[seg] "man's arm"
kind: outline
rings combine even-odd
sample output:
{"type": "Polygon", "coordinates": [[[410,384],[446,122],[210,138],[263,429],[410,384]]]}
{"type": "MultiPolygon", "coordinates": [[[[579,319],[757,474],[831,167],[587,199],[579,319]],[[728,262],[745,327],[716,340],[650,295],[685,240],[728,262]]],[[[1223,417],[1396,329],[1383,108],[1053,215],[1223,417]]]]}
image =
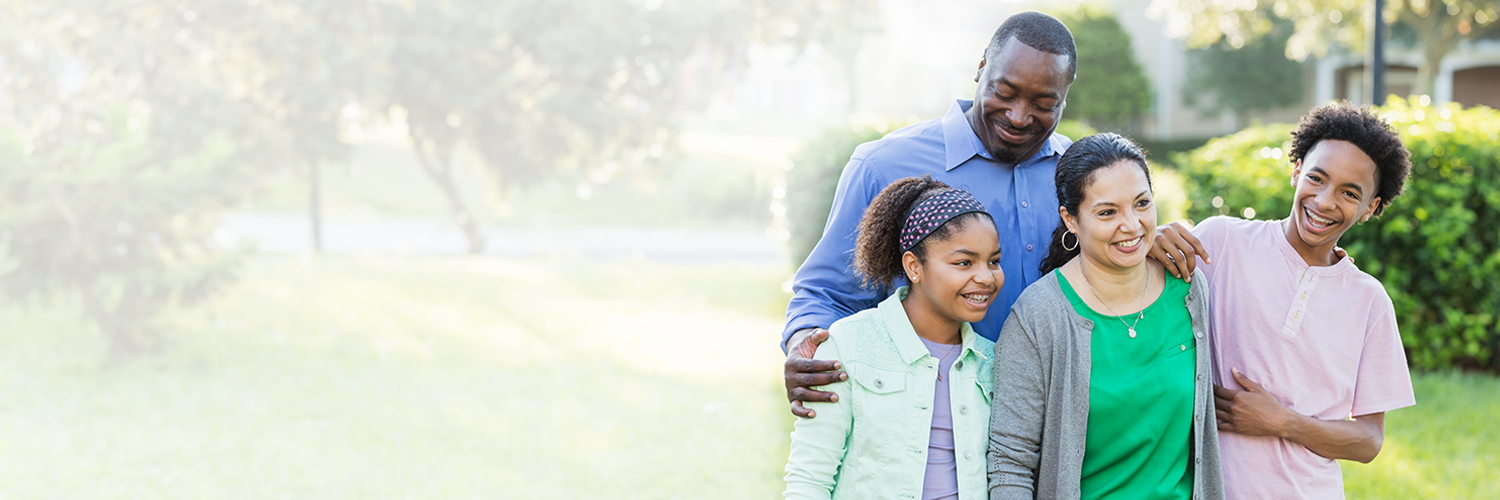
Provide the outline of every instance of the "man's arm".
{"type": "Polygon", "coordinates": [[[834,322],[855,312],[874,306],[882,298],[878,292],[863,288],[860,279],[850,269],[858,225],[871,201],[885,185],[874,179],[870,167],[861,155],[862,146],[853,156],[841,174],[825,229],[821,238],[793,279],[793,296],[788,306],[782,346],[788,356],[784,366],[784,382],[792,413],[802,418],[812,418],[816,413],[805,408],[803,402],[836,402],[836,396],[832,393],[811,389],[848,379],[847,375],[837,371],[842,367],[834,361],[812,360],[817,348],[827,337],[827,328],[834,322]]]}
{"type": "Polygon", "coordinates": [[[1225,432],[1232,432],[1250,436],[1275,436],[1294,442],[1325,458],[1349,460],[1368,463],[1378,455],[1383,443],[1383,412],[1357,416],[1349,420],[1327,421],[1299,414],[1287,408],[1259,384],[1232,368],[1232,376],[1245,390],[1241,391],[1214,386],[1218,430],[1225,432]]]}
{"type": "Polygon", "coordinates": [[[841,371],[842,365],[835,359],[813,359],[819,345],[828,339],[829,333],[825,328],[808,328],[794,333],[788,342],[788,356],[784,366],[784,382],[793,415],[805,418],[816,418],[816,412],[805,407],[804,402],[838,402],[838,394],[813,389],[813,387],[829,385],[847,380],[847,374],[841,371]]]}

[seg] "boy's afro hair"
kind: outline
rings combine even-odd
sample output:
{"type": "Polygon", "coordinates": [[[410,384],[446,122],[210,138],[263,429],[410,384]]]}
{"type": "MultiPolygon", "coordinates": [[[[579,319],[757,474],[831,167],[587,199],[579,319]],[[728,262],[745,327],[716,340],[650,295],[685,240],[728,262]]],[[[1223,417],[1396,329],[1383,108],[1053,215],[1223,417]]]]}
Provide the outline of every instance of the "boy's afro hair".
{"type": "Polygon", "coordinates": [[[1352,143],[1372,159],[1376,166],[1376,195],[1381,199],[1373,214],[1378,217],[1393,200],[1403,192],[1411,167],[1409,159],[1410,153],[1404,146],[1397,132],[1369,107],[1355,107],[1344,102],[1318,106],[1301,119],[1298,127],[1292,134],[1292,143],[1289,159],[1294,164],[1303,160],[1316,144],[1324,140],[1340,140],[1352,143]]]}

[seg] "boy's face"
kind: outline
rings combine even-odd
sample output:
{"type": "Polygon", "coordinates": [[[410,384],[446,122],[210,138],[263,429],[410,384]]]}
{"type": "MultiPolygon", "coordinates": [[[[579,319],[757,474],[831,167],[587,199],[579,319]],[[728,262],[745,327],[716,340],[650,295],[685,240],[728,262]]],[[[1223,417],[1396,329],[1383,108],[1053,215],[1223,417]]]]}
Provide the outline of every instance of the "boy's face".
{"type": "Polygon", "coordinates": [[[1293,209],[1290,217],[1296,239],[1311,249],[1332,249],[1342,234],[1357,223],[1368,219],[1380,202],[1376,192],[1377,167],[1369,156],[1350,142],[1339,140],[1324,140],[1317,143],[1294,169],[1291,184],[1296,188],[1293,209]]]}

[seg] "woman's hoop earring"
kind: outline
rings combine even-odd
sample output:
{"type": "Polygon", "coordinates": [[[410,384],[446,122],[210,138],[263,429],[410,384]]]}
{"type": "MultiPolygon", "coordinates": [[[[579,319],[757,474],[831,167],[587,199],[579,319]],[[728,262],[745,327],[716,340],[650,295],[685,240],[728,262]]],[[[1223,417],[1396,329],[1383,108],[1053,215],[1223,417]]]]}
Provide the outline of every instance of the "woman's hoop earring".
{"type": "Polygon", "coordinates": [[[1078,247],[1079,243],[1077,235],[1071,232],[1066,232],[1062,238],[1062,245],[1065,250],[1070,252],[1076,250],[1078,247]],[[1075,236],[1075,244],[1071,248],[1066,245],[1066,240],[1069,235],[1075,236]]]}

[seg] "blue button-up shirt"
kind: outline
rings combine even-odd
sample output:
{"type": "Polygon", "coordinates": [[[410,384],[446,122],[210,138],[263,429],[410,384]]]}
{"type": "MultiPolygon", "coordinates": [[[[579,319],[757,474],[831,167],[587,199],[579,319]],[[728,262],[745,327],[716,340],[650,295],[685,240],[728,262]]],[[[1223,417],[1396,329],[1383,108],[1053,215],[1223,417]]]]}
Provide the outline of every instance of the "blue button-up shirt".
{"type": "Polygon", "coordinates": [[[858,224],[871,201],[881,190],[897,179],[926,174],[949,185],[969,191],[984,205],[997,224],[1005,282],[985,318],[972,326],[985,339],[996,339],[1012,305],[1025,287],[1039,278],[1039,265],[1046,254],[1053,230],[1059,225],[1054,175],[1058,157],[1073,141],[1054,132],[1038,152],[1017,165],[993,160],[963,114],[973,102],[959,99],[941,119],[932,119],[899,129],[876,141],[859,145],[842,172],[823,236],[795,275],[782,341],[799,329],[830,326],[834,321],[875,306],[892,291],[865,289],[851,267],[858,224]]]}

